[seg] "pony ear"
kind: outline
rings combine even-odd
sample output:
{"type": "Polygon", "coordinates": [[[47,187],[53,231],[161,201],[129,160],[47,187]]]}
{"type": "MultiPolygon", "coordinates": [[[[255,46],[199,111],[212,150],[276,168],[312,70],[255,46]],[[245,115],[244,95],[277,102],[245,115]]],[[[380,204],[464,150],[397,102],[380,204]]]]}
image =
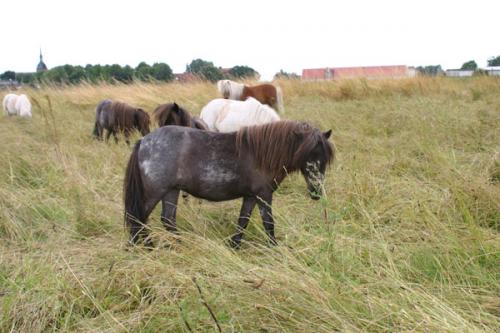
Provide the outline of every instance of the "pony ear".
{"type": "Polygon", "coordinates": [[[179,111],[179,107],[177,103],[175,102],[174,101],[172,108],[173,111],[177,112],[179,111]]]}
{"type": "Polygon", "coordinates": [[[332,130],[331,129],[323,133],[323,135],[326,139],[330,138],[331,134],[332,134],[332,130]]]}

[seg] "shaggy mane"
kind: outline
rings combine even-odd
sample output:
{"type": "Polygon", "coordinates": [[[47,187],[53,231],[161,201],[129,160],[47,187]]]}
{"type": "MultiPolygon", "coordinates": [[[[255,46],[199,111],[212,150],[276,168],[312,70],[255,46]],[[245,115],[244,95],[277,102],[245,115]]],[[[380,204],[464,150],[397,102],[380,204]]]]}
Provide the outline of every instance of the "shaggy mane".
{"type": "Polygon", "coordinates": [[[186,110],[174,103],[169,103],[160,105],[154,110],[153,115],[154,118],[159,127],[170,125],[173,125],[189,127],[191,126],[191,115],[186,110]]]}
{"type": "Polygon", "coordinates": [[[142,132],[142,131],[147,130],[149,133],[150,118],[148,113],[143,110],[139,108],[134,107],[122,102],[115,101],[111,104],[110,108],[114,113],[115,120],[114,125],[115,129],[120,131],[129,130],[135,127],[142,132]]]}
{"type": "Polygon", "coordinates": [[[305,163],[310,152],[315,148],[318,143],[322,145],[325,152],[328,163],[332,162],[335,152],[334,147],[324,136],[320,130],[304,122],[286,121],[279,121],[273,123],[257,126],[245,127],[239,130],[236,134],[236,145],[239,155],[243,152],[251,154],[255,159],[259,169],[270,173],[276,180],[280,181],[289,173],[299,170],[301,166],[305,163]]]}

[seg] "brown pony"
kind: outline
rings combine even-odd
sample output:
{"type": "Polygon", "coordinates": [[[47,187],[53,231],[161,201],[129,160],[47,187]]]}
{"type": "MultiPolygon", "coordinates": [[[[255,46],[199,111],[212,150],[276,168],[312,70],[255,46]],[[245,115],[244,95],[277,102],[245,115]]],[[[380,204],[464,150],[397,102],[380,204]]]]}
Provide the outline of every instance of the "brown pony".
{"type": "Polygon", "coordinates": [[[191,116],[190,113],[176,103],[172,103],[164,104],[158,106],[153,113],[153,117],[158,125],[158,127],[161,127],[169,125],[174,125],[194,128],[202,130],[208,130],[207,124],[200,118],[191,116]]]}
{"type": "Polygon", "coordinates": [[[284,114],[284,109],[281,89],[271,84],[262,84],[254,86],[249,86],[229,80],[219,80],[217,86],[219,91],[225,99],[231,99],[243,101],[250,97],[253,97],[263,104],[266,104],[276,109],[280,114],[284,114]]]}
{"type": "Polygon", "coordinates": [[[118,142],[117,133],[120,132],[124,133],[126,143],[129,144],[129,137],[131,132],[135,129],[139,131],[143,136],[148,134],[150,131],[150,119],[149,114],[140,108],[133,107],[125,103],[119,102],[114,102],[108,98],[99,103],[96,108],[96,117],[93,135],[99,140],[103,140],[104,129],[108,130],[106,137],[107,142],[112,133],[116,142],[118,142]]]}

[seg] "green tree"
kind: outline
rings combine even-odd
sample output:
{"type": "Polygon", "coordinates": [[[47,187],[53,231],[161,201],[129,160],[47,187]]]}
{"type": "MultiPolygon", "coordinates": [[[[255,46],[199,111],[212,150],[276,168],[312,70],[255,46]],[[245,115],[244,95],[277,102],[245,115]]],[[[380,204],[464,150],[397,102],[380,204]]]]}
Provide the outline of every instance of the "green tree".
{"type": "Polygon", "coordinates": [[[63,65],[65,73],[66,71],[67,81],[72,84],[76,84],[80,83],[84,78],[85,80],[85,71],[83,67],[81,66],[63,65]]]}
{"type": "Polygon", "coordinates": [[[152,67],[146,63],[141,61],[135,69],[135,77],[140,80],[142,81],[146,81],[150,79],[153,75],[152,67]]]}
{"type": "Polygon", "coordinates": [[[68,75],[65,69],[65,66],[57,66],[53,68],[44,72],[43,73],[41,77],[42,81],[57,83],[61,84],[64,83],[68,83],[69,79],[68,80],[68,75]]]}
{"type": "Polygon", "coordinates": [[[419,73],[423,75],[434,76],[443,74],[444,71],[443,70],[441,66],[442,65],[430,65],[426,66],[420,66],[416,67],[416,69],[419,73]]]}
{"type": "Polygon", "coordinates": [[[201,59],[194,59],[190,64],[186,66],[186,72],[194,74],[203,79],[208,80],[214,82],[223,79],[223,75],[221,71],[211,62],[206,61],[201,59]]]}
{"type": "Polygon", "coordinates": [[[131,82],[132,80],[134,71],[133,70],[130,66],[126,65],[127,66],[122,67],[118,64],[113,64],[113,65],[105,67],[105,72],[109,78],[109,80],[113,79],[120,82],[125,83],[131,82]]]}
{"type": "Polygon", "coordinates": [[[16,73],[13,71],[5,71],[4,73],[0,75],[0,79],[3,80],[15,80],[16,78],[16,73]]]}
{"type": "MultiPolygon", "coordinates": [[[[35,82],[36,78],[36,74],[34,73],[16,73],[16,80],[19,82],[26,84],[31,84],[35,82]]],[[[41,74],[40,72],[39,74],[41,74]]]]}
{"type": "Polygon", "coordinates": [[[500,66],[500,56],[496,56],[498,57],[493,57],[487,60],[488,64],[488,66],[500,66]]]}
{"type": "Polygon", "coordinates": [[[160,81],[170,81],[174,79],[174,76],[172,71],[169,65],[165,63],[154,63],[152,67],[151,66],[152,76],[153,78],[160,81]]]}
{"type": "Polygon", "coordinates": [[[206,67],[215,67],[213,63],[208,61],[203,60],[198,58],[199,59],[194,59],[190,64],[186,66],[186,72],[192,73],[195,74],[201,73],[202,69],[206,67]]]}
{"type": "Polygon", "coordinates": [[[247,66],[235,66],[230,69],[229,73],[232,77],[237,78],[253,78],[259,75],[259,73],[252,68],[247,66]]]}
{"type": "Polygon", "coordinates": [[[87,80],[93,83],[97,83],[102,80],[106,80],[103,76],[102,70],[102,66],[100,65],[93,65],[89,64],[85,66],[85,76],[87,80]]]}
{"type": "Polygon", "coordinates": [[[461,68],[463,70],[473,70],[475,71],[478,67],[477,63],[473,60],[471,60],[469,61],[464,63],[461,68]]]}
{"type": "Polygon", "coordinates": [[[295,73],[290,73],[286,72],[281,69],[280,70],[280,71],[274,75],[274,79],[300,79],[300,75],[299,75],[295,73]]]}

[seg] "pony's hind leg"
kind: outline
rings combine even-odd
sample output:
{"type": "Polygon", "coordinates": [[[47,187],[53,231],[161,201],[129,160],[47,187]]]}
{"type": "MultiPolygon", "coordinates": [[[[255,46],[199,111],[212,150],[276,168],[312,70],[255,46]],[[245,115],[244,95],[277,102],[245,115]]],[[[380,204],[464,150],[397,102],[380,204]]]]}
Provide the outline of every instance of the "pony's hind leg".
{"type": "Polygon", "coordinates": [[[167,231],[172,232],[177,232],[176,221],[176,212],[178,199],[180,191],[173,189],[165,194],[165,195],[162,199],[162,205],[161,220],[165,227],[167,231]]]}
{"type": "MultiPolygon", "coordinates": [[[[133,245],[137,244],[141,241],[144,241],[144,245],[147,247],[153,247],[152,243],[149,237],[149,233],[145,224],[145,222],[135,221],[134,222],[136,223],[130,224],[129,228],[130,236],[129,245],[133,245]]],[[[131,217],[130,219],[135,219],[131,217]]]]}
{"type": "Polygon", "coordinates": [[[108,142],[110,137],[112,133],[112,130],[108,129],[107,128],[107,133],[106,135],[105,142],[108,142]]]}

